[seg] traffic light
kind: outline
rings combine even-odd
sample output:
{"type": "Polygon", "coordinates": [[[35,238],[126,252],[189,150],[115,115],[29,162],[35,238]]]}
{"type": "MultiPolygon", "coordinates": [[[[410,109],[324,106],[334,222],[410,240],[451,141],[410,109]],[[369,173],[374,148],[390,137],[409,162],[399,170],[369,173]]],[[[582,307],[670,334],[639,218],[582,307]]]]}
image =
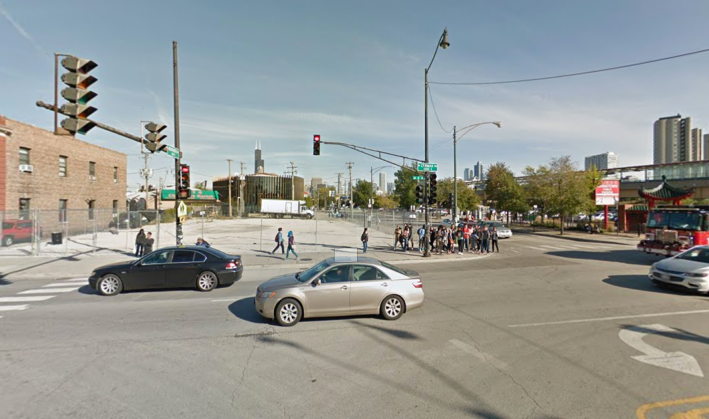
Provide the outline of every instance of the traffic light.
{"type": "Polygon", "coordinates": [[[434,205],[437,201],[437,177],[436,173],[431,173],[429,179],[429,194],[428,196],[429,200],[428,204],[430,205],[434,205]]]}
{"type": "Polygon", "coordinates": [[[166,147],[166,145],[160,143],[168,136],[160,133],[168,127],[163,124],[159,124],[152,122],[150,122],[143,127],[148,131],[144,137],[146,141],[145,146],[152,153],[160,151],[166,147]]]}
{"type": "Polygon", "coordinates": [[[180,199],[186,199],[190,198],[190,169],[189,165],[185,164],[181,164],[180,171],[180,181],[178,187],[178,195],[180,199]]]}
{"type": "Polygon", "coordinates": [[[67,56],[61,62],[62,66],[70,72],[61,75],[61,79],[68,87],[61,91],[61,96],[69,102],[61,106],[61,112],[70,116],[61,121],[61,126],[73,135],[77,133],[81,134],[85,134],[96,125],[85,119],[98,110],[87,103],[98,95],[87,88],[98,80],[94,77],[89,75],[90,71],[97,67],[96,63],[92,61],[72,56],[67,56]]]}
{"type": "Polygon", "coordinates": [[[313,155],[320,155],[320,135],[314,135],[313,138],[313,155]]]}
{"type": "Polygon", "coordinates": [[[417,204],[421,204],[424,203],[424,187],[420,184],[416,186],[416,202],[417,204]]]}

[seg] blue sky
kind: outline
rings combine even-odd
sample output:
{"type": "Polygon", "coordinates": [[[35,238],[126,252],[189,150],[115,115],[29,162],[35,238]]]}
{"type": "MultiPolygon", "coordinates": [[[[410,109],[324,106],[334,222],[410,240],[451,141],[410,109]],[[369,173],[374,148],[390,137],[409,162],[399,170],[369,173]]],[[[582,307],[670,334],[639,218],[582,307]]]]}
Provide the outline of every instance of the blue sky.
{"type": "MultiPolygon", "coordinates": [[[[37,99],[52,101],[53,52],[68,53],[98,62],[94,119],[139,135],[141,120],[158,120],[167,124],[170,145],[173,133],[172,76],[172,40],[179,44],[181,138],[184,161],[191,165],[196,182],[227,174],[227,159],[246,162],[246,172],[253,172],[254,143],[261,140],[267,172],[283,173],[291,160],[306,179],[316,175],[332,183],[352,160],[354,177],[369,178],[369,169],[385,163],[340,147],[323,145],[321,157],[312,156],[312,134],[321,134],[323,141],[342,141],[422,158],[424,141],[423,70],[428,65],[443,28],[448,27],[451,47],[439,52],[429,74],[429,81],[485,82],[553,75],[632,63],[707,48],[709,2],[648,0],[575,2],[565,1],[297,1],[135,1],[105,2],[30,0],[0,0],[0,114],[51,130],[52,114],[33,105],[37,99]],[[79,22],[73,31],[66,23],[74,20],[79,22]]],[[[708,53],[650,65],[581,77],[531,83],[488,86],[432,86],[433,99],[444,129],[500,119],[504,127],[480,126],[458,142],[458,175],[476,162],[505,162],[515,171],[567,154],[582,165],[584,156],[609,151],[618,152],[621,165],[650,164],[652,157],[652,124],[658,117],[676,114],[693,117],[694,125],[709,131],[708,53]]],[[[129,187],[136,187],[142,160],[135,142],[95,129],[82,139],[128,154],[129,187]]],[[[452,176],[452,144],[429,105],[430,160],[439,164],[440,176],[452,176]]],[[[150,157],[156,178],[165,176],[173,160],[164,155],[150,157]]],[[[394,168],[384,170],[391,180],[394,168]]]]}

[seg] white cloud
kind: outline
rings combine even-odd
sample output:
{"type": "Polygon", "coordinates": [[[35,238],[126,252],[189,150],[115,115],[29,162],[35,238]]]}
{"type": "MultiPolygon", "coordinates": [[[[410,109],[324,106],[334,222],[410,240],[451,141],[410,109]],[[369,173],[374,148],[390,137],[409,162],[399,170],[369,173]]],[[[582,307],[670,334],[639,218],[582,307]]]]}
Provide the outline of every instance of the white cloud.
{"type": "Polygon", "coordinates": [[[47,53],[35,40],[10,14],[0,1],[0,15],[3,15],[5,18],[14,28],[19,34],[31,43],[34,48],[38,51],[43,54],[47,53]]]}

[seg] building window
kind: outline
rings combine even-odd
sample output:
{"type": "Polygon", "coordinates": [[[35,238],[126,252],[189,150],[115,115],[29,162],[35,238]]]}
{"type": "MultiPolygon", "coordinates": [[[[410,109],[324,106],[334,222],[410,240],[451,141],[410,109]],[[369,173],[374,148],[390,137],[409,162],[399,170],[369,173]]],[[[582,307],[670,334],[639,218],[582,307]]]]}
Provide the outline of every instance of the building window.
{"type": "Polygon", "coordinates": [[[89,162],[89,176],[90,180],[95,180],[96,178],[96,163],[94,162],[89,162]]]}
{"type": "Polygon", "coordinates": [[[19,213],[20,219],[29,219],[30,203],[30,199],[26,198],[20,198],[19,201],[19,213]]]}
{"type": "Polygon", "coordinates": [[[112,211],[113,215],[114,215],[118,214],[118,200],[113,200],[112,205],[112,211]]]}
{"type": "Polygon", "coordinates": [[[88,219],[90,220],[94,220],[94,214],[95,200],[89,200],[88,202],[87,200],[88,206],[88,219]]]}
{"type": "Polygon", "coordinates": [[[29,165],[30,163],[30,150],[31,149],[27,148],[20,147],[19,152],[19,164],[22,165],[29,165]]]}
{"type": "Polygon", "coordinates": [[[62,177],[67,177],[67,157],[65,156],[59,156],[59,176],[62,177]]]}
{"type": "Polygon", "coordinates": [[[113,167],[113,179],[114,183],[117,183],[118,181],[118,167],[113,167]]]}
{"type": "Polygon", "coordinates": [[[59,222],[66,222],[67,220],[67,200],[65,199],[60,199],[59,202],[59,222]]]}

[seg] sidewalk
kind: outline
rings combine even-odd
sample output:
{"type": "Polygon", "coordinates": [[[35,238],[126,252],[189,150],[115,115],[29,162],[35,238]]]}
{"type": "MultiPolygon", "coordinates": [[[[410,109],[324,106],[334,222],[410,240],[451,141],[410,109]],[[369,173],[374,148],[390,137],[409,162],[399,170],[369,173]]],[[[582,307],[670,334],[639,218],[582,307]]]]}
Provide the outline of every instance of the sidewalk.
{"type": "Polygon", "coordinates": [[[513,225],[511,228],[514,234],[519,234],[540,235],[568,240],[601,243],[624,244],[637,244],[643,236],[638,237],[637,233],[615,233],[593,234],[576,230],[564,230],[563,236],[558,229],[543,228],[526,226],[513,225]]]}
{"type": "MultiPolygon", "coordinates": [[[[19,280],[38,279],[60,279],[88,277],[93,269],[102,265],[136,259],[134,255],[129,253],[107,249],[103,249],[93,253],[89,251],[83,254],[64,257],[5,257],[1,259],[2,263],[0,270],[0,285],[19,280]]],[[[278,253],[272,255],[267,251],[243,254],[241,255],[246,275],[250,269],[282,267],[292,265],[294,269],[304,269],[322,260],[334,256],[333,250],[347,248],[346,246],[329,246],[331,250],[316,252],[302,252],[298,261],[291,255],[289,260],[285,260],[285,255],[278,253]]],[[[361,254],[361,247],[358,252],[359,256],[371,257],[396,264],[398,262],[408,263],[423,260],[422,254],[417,251],[413,251],[406,253],[400,250],[393,251],[390,246],[370,246],[366,254],[361,254]]],[[[425,261],[444,260],[470,260],[485,257],[480,255],[470,253],[461,255],[435,255],[425,261]]]]}

